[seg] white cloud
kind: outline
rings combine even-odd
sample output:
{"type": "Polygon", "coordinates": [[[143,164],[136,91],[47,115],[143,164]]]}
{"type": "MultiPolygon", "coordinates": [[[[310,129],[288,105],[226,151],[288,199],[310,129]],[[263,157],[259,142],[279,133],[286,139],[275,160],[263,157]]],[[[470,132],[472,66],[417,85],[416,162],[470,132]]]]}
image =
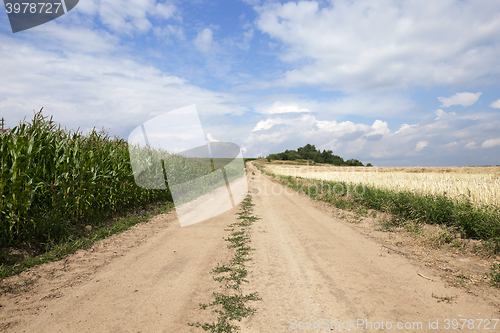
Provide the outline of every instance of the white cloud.
{"type": "Polygon", "coordinates": [[[176,6],[172,5],[173,4],[161,3],[157,3],[155,7],[155,14],[165,19],[169,19],[173,17],[177,10],[176,6]]]}
{"type": "Polygon", "coordinates": [[[258,108],[259,112],[265,114],[274,114],[289,113],[293,113],[310,112],[309,109],[305,108],[301,108],[298,103],[291,102],[287,103],[276,101],[270,106],[262,106],[258,108]]]}
{"type": "Polygon", "coordinates": [[[500,109],[500,99],[490,104],[490,107],[500,109]]]}
{"type": "Polygon", "coordinates": [[[487,140],[482,143],[481,148],[485,149],[487,148],[491,148],[496,146],[500,146],[500,138],[494,138],[496,139],[491,139],[487,140]]]}
{"type": "Polygon", "coordinates": [[[196,104],[199,112],[207,116],[213,115],[240,114],[247,109],[236,102],[235,95],[223,92],[215,92],[192,85],[180,77],[167,74],[152,66],[142,64],[116,52],[112,54],[92,54],[74,53],[62,54],[58,52],[45,51],[32,45],[27,42],[0,35],[0,70],[3,82],[9,82],[0,86],[0,111],[9,126],[13,126],[25,116],[31,119],[32,111],[44,107],[45,114],[53,115],[55,121],[75,130],[102,126],[123,137],[128,136],[127,130],[153,117],[187,105],[196,104]],[[12,49],[16,49],[16,57],[11,57],[12,49]]]}
{"type": "Polygon", "coordinates": [[[207,28],[206,28],[199,32],[198,34],[194,41],[194,45],[201,51],[205,53],[207,53],[212,50],[213,44],[213,33],[211,29],[207,28]]]}
{"type": "Polygon", "coordinates": [[[395,134],[405,131],[412,128],[416,127],[416,125],[403,124],[401,125],[399,130],[395,132],[395,134]]]}
{"type": "Polygon", "coordinates": [[[414,104],[408,97],[397,94],[377,94],[362,93],[330,99],[318,100],[299,98],[293,95],[286,95],[266,96],[266,100],[274,100],[274,102],[269,102],[257,104],[254,108],[258,112],[262,114],[293,112],[313,112],[320,113],[324,115],[332,116],[359,115],[371,117],[382,114],[387,117],[395,115],[399,115],[410,110],[414,104]]]}
{"type": "MultiPolygon", "coordinates": [[[[258,122],[252,131],[252,132],[269,130],[276,125],[282,125],[287,128],[294,128],[294,130],[299,131],[303,129],[308,129],[308,126],[313,126],[315,121],[315,117],[308,115],[298,116],[300,117],[287,118],[277,117],[269,118],[265,120],[258,122]]],[[[260,133],[257,135],[268,135],[264,134],[260,133]]]]}
{"type": "Polygon", "coordinates": [[[464,93],[456,93],[456,94],[452,96],[447,98],[445,97],[438,97],[438,100],[442,103],[442,107],[448,107],[454,105],[461,105],[465,107],[470,106],[477,102],[477,101],[482,94],[482,92],[474,93],[466,92],[462,92],[464,93]]]}
{"type": "Polygon", "coordinates": [[[427,141],[420,141],[416,144],[415,151],[417,152],[421,151],[424,148],[428,146],[429,142],[427,141]]]}
{"type": "Polygon", "coordinates": [[[371,127],[373,128],[373,130],[370,134],[372,135],[379,134],[385,135],[390,133],[390,131],[388,127],[388,123],[380,120],[375,120],[375,121],[371,127]]]}
{"type": "Polygon", "coordinates": [[[220,140],[215,139],[212,135],[211,133],[208,133],[206,136],[209,142],[220,142],[220,140]]]}
{"type": "Polygon", "coordinates": [[[471,150],[477,149],[480,147],[476,146],[476,142],[473,141],[468,143],[464,146],[464,149],[471,150]]]}
{"type": "MultiPolygon", "coordinates": [[[[37,39],[33,44],[50,44],[50,49],[66,53],[77,53],[90,54],[109,53],[117,50],[120,46],[120,39],[116,36],[104,30],[93,30],[82,26],[57,24],[53,23],[50,28],[53,33],[49,34],[40,34],[37,39]]],[[[14,47],[15,42],[12,40],[8,42],[14,47]]]]}
{"type": "MultiPolygon", "coordinates": [[[[455,116],[451,120],[449,115],[438,119],[430,114],[417,123],[401,125],[397,131],[391,131],[387,122],[379,118],[371,124],[366,124],[361,121],[337,121],[324,119],[330,115],[317,113],[314,107],[309,114],[265,114],[255,127],[260,130],[252,131],[242,146],[246,147],[249,156],[264,156],[289,149],[295,149],[308,143],[314,144],[320,149],[330,149],[336,154],[346,158],[357,158],[365,163],[369,162],[383,165],[470,165],[470,161],[479,159],[486,164],[498,164],[498,158],[496,154],[482,155],[484,151],[480,150],[476,143],[488,140],[493,130],[500,128],[500,116],[496,113],[478,113],[471,112],[463,116],[455,116]],[[467,135],[456,135],[467,131],[467,135]]],[[[486,141],[485,146],[492,146],[498,141],[486,141]]],[[[498,145],[491,149],[500,149],[498,145]]]]}
{"type": "Polygon", "coordinates": [[[455,141],[453,142],[451,142],[447,144],[443,145],[443,147],[447,149],[452,150],[458,147],[459,145],[459,143],[455,141]]]}
{"type": "Polygon", "coordinates": [[[229,45],[231,46],[235,46],[244,51],[248,51],[250,48],[250,43],[254,36],[254,29],[249,28],[249,29],[243,32],[241,36],[235,37],[226,38],[225,42],[229,45]]]}
{"type": "Polygon", "coordinates": [[[413,105],[415,103],[405,96],[394,94],[377,94],[364,93],[360,94],[354,94],[329,102],[331,105],[330,109],[335,111],[339,114],[360,114],[370,116],[381,114],[386,116],[399,114],[409,110],[413,105]]]}
{"type": "Polygon", "coordinates": [[[179,26],[173,25],[165,25],[167,26],[159,27],[154,27],[153,30],[154,34],[159,37],[166,37],[173,36],[179,39],[180,40],[184,40],[185,38],[183,28],[179,26]]]}
{"type": "Polygon", "coordinates": [[[254,127],[253,131],[257,131],[270,129],[270,128],[276,124],[276,122],[271,119],[268,119],[264,121],[259,121],[255,127],[254,127]]]}
{"type": "Polygon", "coordinates": [[[98,0],[89,0],[85,1],[82,1],[78,3],[78,4],[73,11],[92,15],[97,13],[99,9],[99,5],[98,0]]]}
{"type": "Polygon", "coordinates": [[[250,47],[250,43],[253,38],[254,34],[254,30],[253,29],[249,29],[243,33],[243,38],[241,43],[237,45],[243,50],[248,51],[250,47]]]}
{"type": "Polygon", "coordinates": [[[436,120],[447,119],[451,117],[449,116],[456,116],[456,113],[454,112],[447,113],[441,109],[439,109],[435,111],[435,114],[438,116],[434,119],[436,120]]]}
{"type": "Polygon", "coordinates": [[[104,1],[98,0],[87,0],[78,2],[80,3],[75,8],[77,12],[89,15],[98,15],[102,23],[113,32],[119,34],[130,34],[135,32],[144,33],[150,30],[153,26],[148,17],[154,16],[167,20],[174,18],[180,18],[177,7],[169,1],[158,4],[155,0],[108,0],[104,1]]]}
{"type": "Polygon", "coordinates": [[[154,0],[112,0],[99,2],[99,13],[101,21],[110,29],[117,33],[128,33],[136,31],[143,33],[150,29],[152,26],[151,22],[147,19],[147,15],[148,11],[154,10],[154,0]]]}
{"type": "Polygon", "coordinates": [[[491,1],[480,4],[476,1],[442,1],[438,2],[386,0],[380,1],[359,0],[355,1],[332,1],[320,7],[318,1],[306,1],[279,3],[273,1],[255,8],[259,16],[256,22],[258,29],[283,45],[279,58],[291,64],[304,64],[286,72],[283,78],[274,83],[292,87],[301,84],[324,85],[336,90],[349,91],[384,89],[414,85],[427,86],[469,83],[486,75],[500,74],[500,67],[497,60],[500,56],[500,23],[496,13],[500,12],[500,1],[491,1]]]}

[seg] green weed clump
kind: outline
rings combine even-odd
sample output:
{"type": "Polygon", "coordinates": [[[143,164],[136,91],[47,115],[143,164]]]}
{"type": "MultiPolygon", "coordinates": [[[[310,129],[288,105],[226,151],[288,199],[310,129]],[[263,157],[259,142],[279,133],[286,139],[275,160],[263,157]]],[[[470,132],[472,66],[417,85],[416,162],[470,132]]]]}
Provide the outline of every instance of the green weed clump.
{"type": "Polygon", "coordinates": [[[490,274],[489,272],[490,278],[490,285],[495,287],[500,288],[500,264],[496,263],[494,264],[492,264],[490,268],[490,274]]]}
{"type": "Polygon", "coordinates": [[[238,331],[239,327],[230,322],[235,320],[240,321],[245,317],[252,315],[257,311],[254,309],[244,304],[249,301],[256,301],[261,299],[256,292],[244,295],[241,290],[241,282],[249,283],[246,279],[248,272],[245,266],[246,261],[251,260],[249,254],[252,249],[246,245],[250,242],[250,238],[247,228],[260,218],[252,215],[252,208],[251,197],[249,194],[241,204],[241,211],[237,213],[238,217],[238,222],[231,224],[226,230],[231,232],[230,236],[224,239],[230,243],[227,247],[230,249],[235,249],[234,256],[230,263],[221,265],[219,264],[211,271],[215,275],[219,275],[213,277],[215,281],[221,282],[225,281],[225,286],[227,293],[213,293],[214,301],[210,303],[204,303],[200,304],[200,308],[204,310],[210,307],[214,307],[214,312],[218,315],[217,322],[205,323],[188,323],[189,326],[201,327],[204,331],[209,331],[213,333],[220,333],[224,332],[229,333],[238,331]],[[239,227],[239,231],[234,230],[239,227]]]}
{"type": "Polygon", "coordinates": [[[359,196],[355,196],[355,200],[369,208],[373,209],[382,210],[409,220],[413,220],[425,223],[445,226],[458,231],[464,237],[492,241],[497,244],[500,239],[500,207],[483,205],[478,207],[466,198],[460,200],[441,195],[421,194],[410,192],[396,192],[388,190],[377,189],[366,187],[365,193],[359,196]]]}
{"type": "Polygon", "coordinates": [[[63,129],[50,118],[43,116],[40,110],[29,123],[23,122],[9,131],[0,132],[0,249],[13,248],[30,248],[42,253],[62,242],[77,238],[86,232],[85,226],[99,227],[105,217],[156,202],[172,200],[169,191],[144,189],[135,184],[130,161],[127,141],[116,137],[112,138],[104,131],[92,130],[88,135],[63,129]]]}

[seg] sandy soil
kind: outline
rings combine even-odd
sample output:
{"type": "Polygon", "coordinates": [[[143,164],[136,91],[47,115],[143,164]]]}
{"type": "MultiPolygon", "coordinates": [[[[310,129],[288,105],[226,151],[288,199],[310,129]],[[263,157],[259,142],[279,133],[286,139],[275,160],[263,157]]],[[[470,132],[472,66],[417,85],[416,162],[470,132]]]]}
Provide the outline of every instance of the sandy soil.
{"type": "MultiPolygon", "coordinates": [[[[400,254],[408,250],[388,251],[383,238],[363,224],[355,225],[335,215],[331,209],[283,187],[263,176],[252,166],[249,173],[250,189],[255,206],[254,215],[261,217],[251,227],[252,260],[247,263],[249,283],[242,285],[245,293],[257,291],[263,300],[249,303],[258,312],[238,323],[242,332],[286,332],[316,324],[327,330],[344,325],[345,331],[385,331],[379,327],[390,322],[395,330],[397,322],[406,323],[422,322],[422,329],[402,329],[406,332],[445,332],[446,319],[468,319],[475,319],[475,328],[468,331],[477,332],[478,319],[499,319],[498,294],[470,293],[466,289],[452,287],[442,279],[440,268],[427,266],[417,259],[400,254]],[[362,320],[371,322],[372,329],[355,326],[362,320]],[[429,322],[438,323],[438,329],[429,329],[429,322]],[[450,303],[433,297],[452,297],[450,303]]],[[[0,302],[0,329],[11,332],[204,332],[201,328],[189,327],[186,322],[213,320],[215,315],[208,310],[200,310],[198,304],[212,301],[212,293],[220,291],[220,283],[214,281],[209,271],[218,264],[227,262],[233,256],[222,237],[228,236],[224,228],[235,221],[237,208],[203,222],[181,228],[174,212],[158,216],[123,233],[102,241],[90,250],[77,252],[61,261],[37,266],[19,276],[9,278],[3,282],[20,284],[12,293],[2,294],[0,302]]]]}

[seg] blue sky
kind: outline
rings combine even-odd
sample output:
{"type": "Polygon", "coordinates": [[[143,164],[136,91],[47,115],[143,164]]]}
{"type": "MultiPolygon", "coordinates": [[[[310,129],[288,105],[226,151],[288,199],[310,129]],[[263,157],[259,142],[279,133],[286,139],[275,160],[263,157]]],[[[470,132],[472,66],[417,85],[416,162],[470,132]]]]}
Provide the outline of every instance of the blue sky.
{"type": "Polygon", "coordinates": [[[229,1],[80,0],[79,4],[67,14],[44,25],[13,34],[6,13],[0,14],[0,113],[10,127],[40,108],[69,129],[108,128],[111,134],[126,138],[136,126],[163,113],[192,104],[196,105],[208,140],[228,141],[238,144],[246,157],[258,157],[311,143],[322,149],[330,149],[347,159],[354,158],[380,166],[431,166],[500,165],[500,0],[399,1],[395,0],[307,1],[296,2],[251,0],[229,1]]]}

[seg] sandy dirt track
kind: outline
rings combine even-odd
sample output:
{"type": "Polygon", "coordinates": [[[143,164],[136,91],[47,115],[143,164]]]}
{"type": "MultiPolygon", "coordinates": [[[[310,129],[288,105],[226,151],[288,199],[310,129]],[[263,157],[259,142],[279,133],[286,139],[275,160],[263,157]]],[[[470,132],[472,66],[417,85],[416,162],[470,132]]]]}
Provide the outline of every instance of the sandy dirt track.
{"type": "MultiPolygon", "coordinates": [[[[486,319],[499,318],[498,309],[487,301],[454,288],[447,288],[433,270],[417,267],[397,253],[391,254],[381,250],[380,244],[344,222],[337,219],[304,196],[273,182],[250,165],[249,180],[255,215],[261,218],[251,226],[252,260],[247,263],[249,283],[242,285],[245,293],[258,292],[262,300],[248,303],[258,311],[238,324],[243,332],[292,332],[295,325],[319,322],[333,324],[367,320],[374,324],[391,322],[394,329],[398,322],[422,322],[422,329],[403,329],[404,332],[444,332],[445,319],[486,319]],[[459,296],[450,303],[437,301],[431,294],[459,296]],[[429,321],[439,320],[439,330],[429,330],[429,321]],[[435,280],[423,279],[418,273],[435,280]]],[[[151,222],[139,225],[124,233],[101,242],[88,251],[80,251],[59,262],[41,265],[9,280],[20,281],[26,278],[34,281],[28,291],[4,295],[0,301],[0,327],[9,332],[204,332],[201,328],[189,327],[186,322],[215,320],[210,310],[200,310],[198,303],[212,301],[212,292],[221,291],[219,283],[214,281],[209,271],[219,263],[228,262],[232,254],[223,238],[229,233],[223,229],[235,221],[237,208],[206,221],[181,228],[174,212],[156,217],[151,222]]],[[[383,332],[389,330],[356,328],[344,325],[347,330],[337,329],[333,331],[383,332]]]]}

